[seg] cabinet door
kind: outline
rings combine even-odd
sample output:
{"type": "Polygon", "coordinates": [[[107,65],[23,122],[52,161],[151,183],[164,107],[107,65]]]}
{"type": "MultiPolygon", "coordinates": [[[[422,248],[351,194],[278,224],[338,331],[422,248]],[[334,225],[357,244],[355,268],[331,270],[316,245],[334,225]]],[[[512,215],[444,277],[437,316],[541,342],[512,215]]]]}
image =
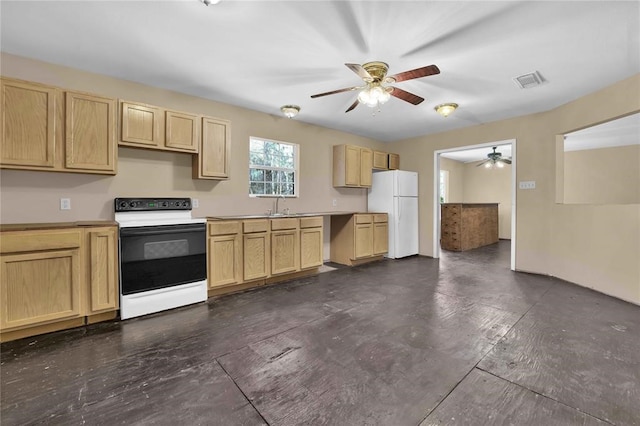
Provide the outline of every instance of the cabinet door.
{"type": "Polygon", "coordinates": [[[360,147],[347,145],[345,148],[345,185],[352,186],[360,186],[360,174],[361,160],[360,162],[361,154],[360,147]]]}
{"type": "Polygon", "coordinates": [[[375,169],[379,169],[384,170],[388,169],[388,160],[389,156],[388,153],[380,151],[373,151],[373,168],[375,169]]]}
{"type": "Polygon", "coordinates": [[[354,239],[354,257],[357,259],[362,258],[369,257],[373,255],[373,225],[370,223],[366,224],[356,224],[354,230],[355,234],[354,239]]]}
{"type": "Polygon", "coordinates": [[[164,145],[164,111],[160,108],[148,105],[126,102],[121,102],[121,145],[137,146],[151,148],[157,148],[164,145]]]}
{"type": "Polygon", "coordinates": [[[372,183],[373,152],[372,150],[365,148],[361,148],[361,154],[360,161],[361,159],[360,172],[360,186],[365,187],[371,187],[372,183]]]}
{"type": "Polygon", "coordinates": [[[265,232],[260,233],[244,234],[243,239],[243,268],[244,272],[243,277],[245,281],[267,277],[269,273],[270,251],[269,233],[265,232]]]}
{"type": "Polygon", "coordinates": [[[208,252],[209,260],[209,267],[208,282],[209,288],[213,288],[242,283],[242,269],[241,271],[242,259],[241,234],[240,233],[228,235],[218,235],[209,237],[209,248],[208,252]]]}
{"type": "Polygon", "coordinates": [[[66,92],[66,107],[65,111],[66,121],[65,167],[69,169],[79,169],[110,174],[116,174],[116,146],[115,131],[116,123],[114,99],[71,92],[66,92]]]}
{"type": "Polygon", "coordinates": [[[389,168],[390,170],[394,170],[399,169],[399,155],[397,154],[390,153],[389,156],[389,168]]]}
{"type": "Polygon", "coordinates": [[[80,298],[81,272],[79,248],[4,255],[0,258],[1,277],[0,286],[1,313],[0,318],[0,329],[4,330],[80,317],[82,304],[80,298]]]}
{"type": "Polygon", "coordinates": [[[384,254],[388,252],[388,223],[374,223],[373,228],[373,255],[379,255],[384,254]]]}
{"type": "Polygon", "coordinates": [[[53,168],[55,159],[56,98],[57,94],[56,88],[24,82],[2,79],[1,84],[0,117],[1,132],[0,137],[1,155],[0,162],[2,166],[28,166],[40,168],[53,168]]]}
{"type": "Polygon", "coordinates": [[[102,311],[110,311],[118,309],[118,300],[119,296],[118,285],[117,233],[115,227],[108,228],[96,228],[87,230],[88,258],[87,269],[88,295],[87,314],[96,313],[102,311]]]}
{"type": "Polygon", "coordinates": [[[304,269],[322,266],[323,262],[323,227],[317,227],[315,228],[300,229],[300,269],[304,269]]]}
{"type": "Polygon", "coordinates": [[[273,231],[271,234],[271,275],[295,272],[300,270],[299,261],[299,230],[284,230],[282,231],[273,231]]]}
{"type": "Polygon", "coordinates": [[[196,115],[170,111],[166,111],[165,120],[166,125],[165,140],[165,146],[170,149],[188,152],[198,152],[199,144],[199,117],[196,115]]]}
{"type": "Polygon", "coordinates": [[[202,138],[199,153],[193,160],[193,177],[199,179],[229,179],[229,157],[231,138],[231,125],[230,121],[213,118],[205,117],[202,120],[202,138]]]}

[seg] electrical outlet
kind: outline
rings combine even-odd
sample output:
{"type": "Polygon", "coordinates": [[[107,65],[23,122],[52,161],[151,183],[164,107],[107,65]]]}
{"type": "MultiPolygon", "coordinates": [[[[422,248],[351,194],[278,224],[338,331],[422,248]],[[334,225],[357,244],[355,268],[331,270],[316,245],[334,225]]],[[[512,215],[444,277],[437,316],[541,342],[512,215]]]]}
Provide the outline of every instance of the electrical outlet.
{"type": "Polygon", "coordinates": [[[335,207],[337,206],[337,199],[333,199],[332,202],[332,206],[335,207]]]}
{"type": "Polygon", "coordinates": [[[60,210],[71,210],[71,200],[68,198],[61,198],[60,201],[60,210]]]}
{"type": "Polygon", "coordinates": [[[536,187],[536,182],[534,181],[520,181],[519,184],[519,189],[535,189],[536,187]]]}
{"type": "Polygon", "coordinates": [[[192,208],[198,208],[199,206],[199,200],[194,198],[192,200],[192,208]]]}

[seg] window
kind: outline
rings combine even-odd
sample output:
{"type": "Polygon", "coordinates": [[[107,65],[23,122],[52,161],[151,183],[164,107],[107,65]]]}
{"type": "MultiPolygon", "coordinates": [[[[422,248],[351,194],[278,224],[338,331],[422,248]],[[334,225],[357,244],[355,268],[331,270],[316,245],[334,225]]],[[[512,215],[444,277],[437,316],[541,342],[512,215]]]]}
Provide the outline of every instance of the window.
{"type": "Polygon", "coordinates": [[[251,137],[249,155],[249,196],[272,196],[283,195],[287,197],[298,197],[298,156],[299,146],[295,144],[251,137]]]}
{"type": "Polygon", "coordinates": [[[446,170],[440,170],[439,189],[439,193],[440,203],[444,203],[448,202],[448,196],[449,176],[449,172],[446,170]]]}

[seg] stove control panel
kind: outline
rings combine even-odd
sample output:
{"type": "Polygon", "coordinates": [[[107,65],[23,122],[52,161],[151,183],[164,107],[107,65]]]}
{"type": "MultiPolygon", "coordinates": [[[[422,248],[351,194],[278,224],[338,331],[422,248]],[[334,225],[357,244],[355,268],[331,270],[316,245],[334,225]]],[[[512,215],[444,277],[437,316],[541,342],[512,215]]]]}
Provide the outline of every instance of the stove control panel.
{"type": "Polygon", "coordinates": [[[115,212],[142,211],[154,211],[177,210],[192,210],[191,198],[116,198],[114,204],[115,212]]]}

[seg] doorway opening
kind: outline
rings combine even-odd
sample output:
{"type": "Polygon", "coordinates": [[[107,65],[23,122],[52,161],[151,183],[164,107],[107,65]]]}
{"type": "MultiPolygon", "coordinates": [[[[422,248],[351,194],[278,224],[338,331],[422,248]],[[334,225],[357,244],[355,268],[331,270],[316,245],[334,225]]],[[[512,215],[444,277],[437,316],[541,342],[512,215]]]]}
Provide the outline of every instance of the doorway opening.
{"type": "MultiPolygon", "coordinates": [[[[487,160],[487,154],[494,147],[498,147],[504,153],[504,157],[511,157],[511,171],[507,190],[510,196],[508,209],[503,207],[502,211],[508,212],[508,224],[504,225],[501,232],[510,236],[510,269],[515,271],[516,247],[516,147],[516,139],[506,140],[434,151],[434,194],[433,203],[434,207],[433,216],[433,250],[434,258],[440,258],[441,212],[440,203],[445,202],[465,202],[462,196],[451,186],[455,184],[450,170],[442,170],[441,163],[448,160],[459,161],[462,167],[470,167],[475,168],[481,160],[487,160]]],[[[483,202],[496,202],[488,199],[483,202]]],[[[493,170],[485,170],[489,173],[493,170]]]]}

